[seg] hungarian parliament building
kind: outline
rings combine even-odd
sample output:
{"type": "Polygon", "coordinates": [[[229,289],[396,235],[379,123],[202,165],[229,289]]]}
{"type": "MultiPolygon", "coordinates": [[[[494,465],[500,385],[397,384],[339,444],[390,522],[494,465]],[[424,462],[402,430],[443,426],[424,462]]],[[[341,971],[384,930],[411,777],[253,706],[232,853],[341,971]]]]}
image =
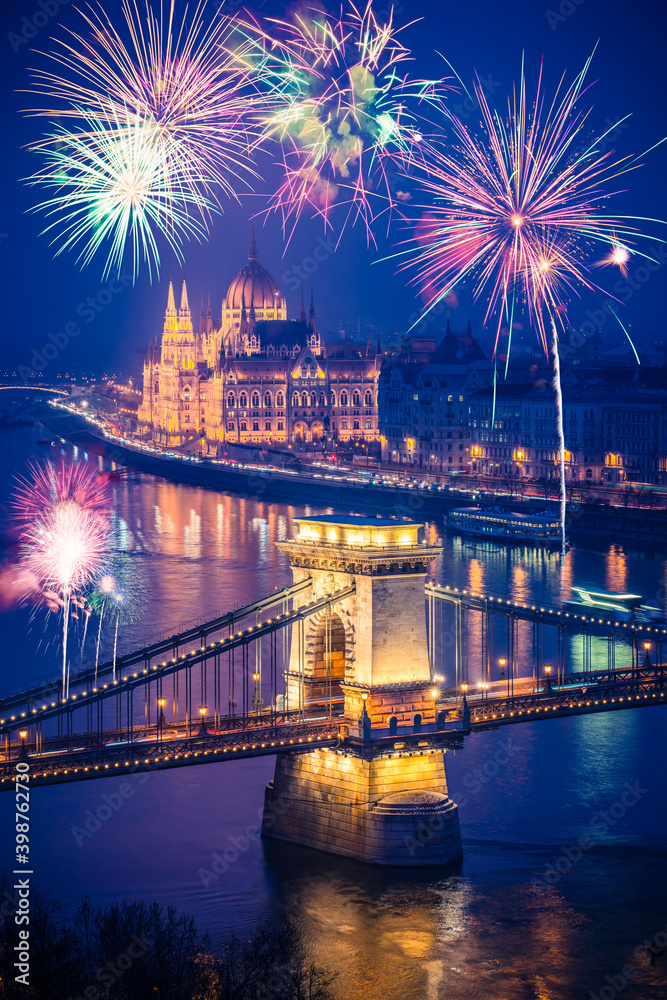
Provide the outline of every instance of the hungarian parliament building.
{"type": "Polygon", "coordinates": [[[340,444],[378,440],[378,383],[382,358],[379,344],[348,355],[340,350],[330,357],[318,332],[312,295],[308,317],[302,302],[299,320],[288,319],[286,301],[272,275],[261,265],[253,232],[247,262],[232,281],[223,300],[220,325],[213,318],[209,296],[207,310],[202,300],[198,329],[194,329],[185,280],[177,309],[173,286],[170,281],[162,338],[149,346],[143,374],[143,398],[138,411],[139,433],[169,447],[182,447],[190,442],[211,457],[224,453],[225,445],[234,443],[281,449],[340,444]]]}

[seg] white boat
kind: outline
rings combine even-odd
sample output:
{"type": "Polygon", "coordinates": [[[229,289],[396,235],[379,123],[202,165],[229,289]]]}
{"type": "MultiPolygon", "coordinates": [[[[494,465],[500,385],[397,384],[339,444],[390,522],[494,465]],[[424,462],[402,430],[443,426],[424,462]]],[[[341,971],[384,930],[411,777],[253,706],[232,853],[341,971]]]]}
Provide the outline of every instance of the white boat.
{"type": "Polygon", "coordinates": [[[642,622],[653,621],[663,621],[664,616],[660,609],[643,603],[644,599],[641,595],[626,593],[618,593],[603,591],[574,585],[571,590],[578,595],[579,600],[570,600],[566,602],[569,606],[576,606],[579,610],[586,608],[590,609],[594,608],[604,611],[608,614],[613,613],[615,617],[622,620],[642,622]]]}
{"type": "Polygon", "coordinates": [[[477,507],[466,507],[449,510],[446,520],[447,527],[465,534],[490,540],[530,542],[543,545],[559,545],[561,541],[561,523],[551,512],[521,513],[498,507],[485,508],[477,507]]]}

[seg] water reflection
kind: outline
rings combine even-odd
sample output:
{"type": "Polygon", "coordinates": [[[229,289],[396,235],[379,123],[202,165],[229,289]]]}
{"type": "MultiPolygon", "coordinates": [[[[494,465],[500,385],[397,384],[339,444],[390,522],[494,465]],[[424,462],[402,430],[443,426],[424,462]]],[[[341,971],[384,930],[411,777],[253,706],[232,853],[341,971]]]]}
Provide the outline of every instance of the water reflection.
{"type": "Polygon", "coordinates": [[[628,593],[628,567],[627,558],[623,548],[612,543],[605,557],[605,584],[607,590],[617,593],[628,593]]]}
{"type": "MultiPolygon", "coordinates": [[[[487,1000],[490,996],[513,1000],[529,997],[553,1000],[588,995],[582,984],[604,985],[607,969],[621,967],[613,943],[590,927],[581,887],[562,889],[531,880],[529,870],[508,871],[503,879],[473,876],[456,869],[439,873],[383,871],[267,840],[263,849],[274,880],[273,891],[284,913],[297,920],[308,959],[339,973],[331,989],[336,1000],[362,997],[366,1000],[487,1000]]],[[[656,978],[646,963],[638,963],[638,975],[650,983],[656,978]]],[[[658,981],[667,981],[662,970],[657,975],[658,981]]],[[[601,891],[593,878],[594,892],[601,891]]]]}
{"type": "MultiPolygon", "coordinates": [[[[450,795],[459,804],[465,856],[459,871],[373,869],[267,840],[265,855],[256,841],[219,880],[204,889],[197,872],[256,820],[272,765],[266,758],[156,773],[81,848],[75,847],[71,827],[99,808],[103,794],[118,793],[113,779],[42,789],[35,799],[35,828],[50,834],[35,837],[40,889],[69,905],[86,893],[94,904],[124,898],[158,899],[194,916],[217,940],[236,929],[245,934],[259,921],[283,913],[298,919],[305,946],[320,963],[341,970],[334,988],[336,1000],[578,1000],[605,988],[606,978],[632,960],[635,945],[663,928],[667,875],[663,714],[656,708],[540,723],[475,734],[446,762],[450,795]],[[558,885],[534,887],[536,877],[589,826],[591,815],[616,802],[625,785],[639,780],[649,791],[558,885]],[[510,763],[498,768],[495,753],[501,744],[510,763]]],[[[121,624],[123,648],[137,648],[186,621],[206,617],[284,586],[290,578],[287,558],[272,543],[293,533],[293,520],[304,508],[275,505],[139,477],[113,481],[114,509],[123,524],[128,570],[151,597],[142,619],[121,624]]],[[[559,552],[474,542],[445,534],[440,520],[428,524],[428,538],[441,540],[443,555],[432,564],[434,580],[535,603],[558,604],[562,584],[559,552]]],[[[664,607],[667,567],[663,554],[624,547],[568,551],[564,585],[611,586],[610,567],[623,567],[624,586],[664,607]]],[[[30,632],[29,611],[20,609],[0,617],[8,687],[52,668],[58,651],[45,640],[36,654],[45,620],[37,615],[30,632]]],[[[6,498],[12,477],[37,450],[29,432],[12,432],[0,476],[6,498]]],[[[638,960],[635,994],[645,999],[666,995],[665,958],[652,967],[638,960]]],[[[497,660],[508,648],[500,621],[489,652],[498,678],[497,660]]],[[[581,639],[571,640],[571,663],[581,662],[581,639]]],[[[14,822],[10,798],[0,797],[7,811],[2,823],[14,822]]],[[[601,639],[600,656],[606,665],[606,644],[601,639]]],[[[470,627],[480,635],[479,618],[470,627]]]]}

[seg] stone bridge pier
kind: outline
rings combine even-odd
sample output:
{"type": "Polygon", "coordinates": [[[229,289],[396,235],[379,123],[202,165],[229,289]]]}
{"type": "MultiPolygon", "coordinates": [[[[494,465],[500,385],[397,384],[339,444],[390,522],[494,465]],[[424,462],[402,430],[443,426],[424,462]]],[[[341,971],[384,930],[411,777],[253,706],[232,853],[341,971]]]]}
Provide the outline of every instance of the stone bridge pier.
{"type": "Polygon", "coordinates": [[[457,808],[448,797],[443,753],[420,749],[418,736],[438,730],[427,647],[424,588],[428,563],[442,551],[441,546],[426,544],[422,524],[373,518],[324,516],[297,518],[298,537],[278,544],[290,557],[294,582],[309,577],[313,581],[312,598],[355,584],[355,592],[321,615],[307,621],[301,633],[293,635],[287,682],[287,706],[312,711],[321,703],[328,712],[328,699],[344,699],[344,739],[339,747],[277,757],[275,778],[266,789],[263,834],[377,865],[450,865],[462,856],[457,808]]]}

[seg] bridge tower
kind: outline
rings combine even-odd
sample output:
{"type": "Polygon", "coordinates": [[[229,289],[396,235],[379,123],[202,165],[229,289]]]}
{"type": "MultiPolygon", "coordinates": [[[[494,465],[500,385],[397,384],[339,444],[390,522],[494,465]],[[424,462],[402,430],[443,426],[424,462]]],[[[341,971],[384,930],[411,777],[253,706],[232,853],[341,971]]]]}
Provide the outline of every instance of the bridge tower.
{"type": "Polygon", "coordinates": [[[294,581],[312,578],[312,599],[354,584],[355,592],[319,616],[313,615],[293,637],[287,683],[287,708],[294,709],[324,702],[328,696],[344,698],[344,740],[338,748],[278,756],[274,780],[267,786],[263,830],[265,835],[368,862],[385,865],[440,865],[454,862],[462,856],[457,806],[448,798],[443,749],[433,750],[428,736],[439,731],[427,646],[424,588],[428,563],[443,550],[439,546],[426,543],[422,524],[372,518],[324,516],[297,518],[298,537],[278,544],[289,555],[294,581]]]}

